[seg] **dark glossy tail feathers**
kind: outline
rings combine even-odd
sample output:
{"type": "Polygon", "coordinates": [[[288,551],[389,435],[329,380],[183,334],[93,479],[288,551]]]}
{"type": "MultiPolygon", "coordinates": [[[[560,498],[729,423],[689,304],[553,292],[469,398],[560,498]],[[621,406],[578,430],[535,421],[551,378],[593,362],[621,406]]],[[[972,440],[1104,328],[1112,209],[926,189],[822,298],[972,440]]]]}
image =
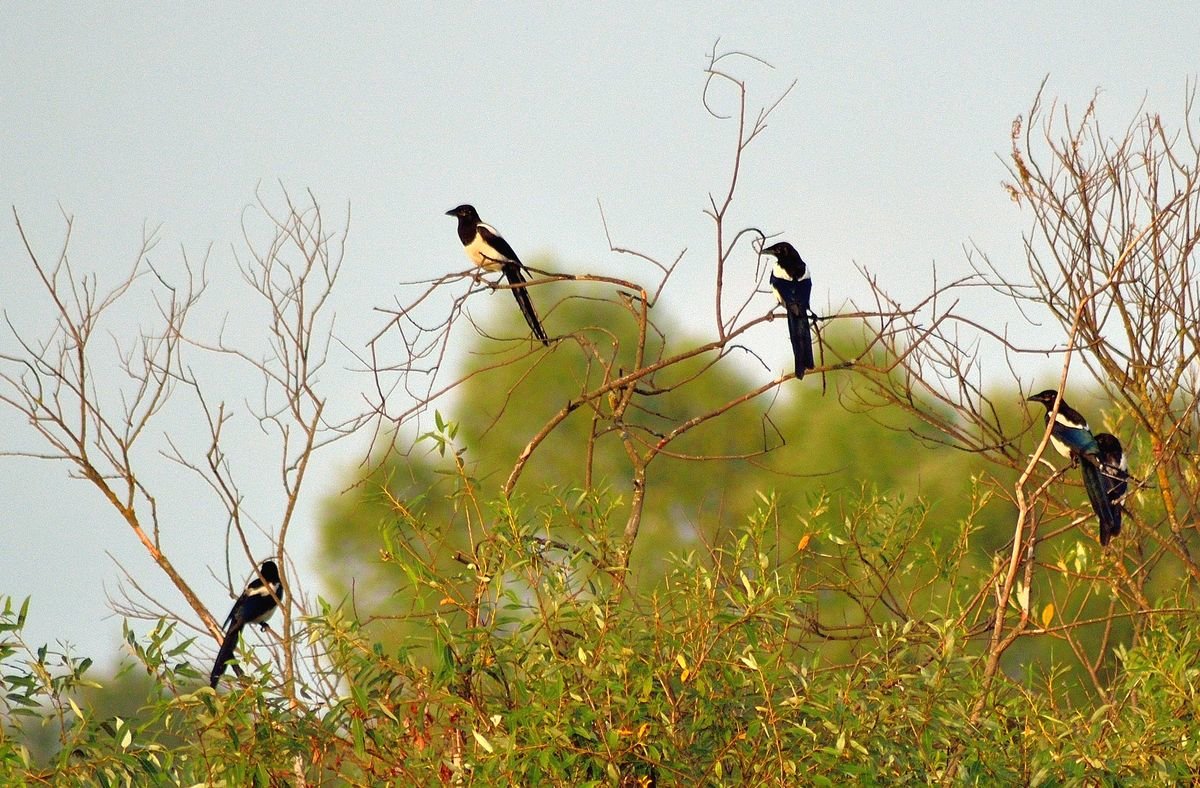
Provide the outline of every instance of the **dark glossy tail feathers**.
{"type": "MultiPolygon", "coordinates": [[[[542,326],[535,310],[527,288],[519,287],[512,290],[521,311],[535,337],[545,345],[549,345],[549,339],[542,326]]],[[[503,266],[503,271],[510,285],[519,285],[527,281],[519,264],[513,263],[508,263],[503,266]]]]}
{"type": "Polygon", "coordinates": [[[798,379],[803,379],[805,372],[814,368],[815,364],[808,316],[802,306],[798,304],[788,304],[787,312],[789,335],[794,354],[795,374],[798,379]]]}
{"type": "Polygon", "coordinates": [[[1080,463],[1086,491],[1093,509],[1099,521],[1101,546],[1106,546],[1121,530],[1121,510],[1119,505],[1110,499],[1107,483],[1097,461],[1089,455],[1083,455],[1080,463]]]}
{"type": "Polygon", "coordinates": [[[210,686],[215,689],[220,678],[224,673],[228,662],[232,659],[238,643],[242,625],[236,624],[231,624],[223,640],[217,655],[210,677],[210,686]]]}

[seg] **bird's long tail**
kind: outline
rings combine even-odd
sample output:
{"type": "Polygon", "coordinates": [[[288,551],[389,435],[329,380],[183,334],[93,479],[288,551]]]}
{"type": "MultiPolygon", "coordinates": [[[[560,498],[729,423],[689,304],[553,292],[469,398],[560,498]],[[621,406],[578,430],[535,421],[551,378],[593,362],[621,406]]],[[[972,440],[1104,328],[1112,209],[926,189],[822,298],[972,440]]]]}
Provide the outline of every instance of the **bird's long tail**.
{"type": "Polygon", "coordinates": [[[810,328],[807,315],[801,304],[788,304],[787,311],[789,335],[794,355],[795,372],[797,379],[802,379],[806,371],[815,367],[810,328]]]}
{"type": "Polygon", "coordinates": [[[1106,546],[1113,537],[1121,532],[1121,512],[1119,506],[1110,500],[1104,478],[1098,464],[1092,457],[1085,455],[1081,459],[1081,468],[1086,491],[1093,509],[1099,521],[1101,546],[1106,546]]]}
{"type": "Polygon", "coordinates": [[[210,677],[210,686],[215,689],[221,676],[225,671],[227,664],[233,657],[242,627],[239,623],[232,623],[228,630],[218,652],[210,677]]]}
{"type": "MultiPolygon", "coordinates": [[[[549,345],[549,340],[541,324],[533,305],[527,288],[521,287],[512,290],[520,309],[535,337],[545,345],[549,345]]],[[[526,280],[520,266],[516,264],[507,264],[503,266],[503,271],[510,285],[523,284],[526,280]]]]}

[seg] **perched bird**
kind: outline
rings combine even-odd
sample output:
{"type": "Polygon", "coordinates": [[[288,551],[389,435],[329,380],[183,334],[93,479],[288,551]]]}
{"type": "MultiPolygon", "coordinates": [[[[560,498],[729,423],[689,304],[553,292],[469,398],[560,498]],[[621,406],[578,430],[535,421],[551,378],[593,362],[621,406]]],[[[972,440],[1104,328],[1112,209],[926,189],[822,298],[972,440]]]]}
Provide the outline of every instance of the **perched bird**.
{"type": "Polygon", "coordinates": [[[1101,526],[1100,540],[1102,545],[1107,545],[1111,538],[1119,534],[1121,529],[1122,500],[1127,493],[1129,476],[1128,465],[1119,440],[1109,433],[1099,433],[1094,436],[1099,449],[1098,457],[1106,495],[1115,512],[1115,518],[1109,530],[1105,530],[1103,522],[1101,526]]]}
{"type": "Polygon", "coordinates": [[[285,593],[277,565],[274,560],[264,560],[260,566],[257,574],[249,582],[241,595],[234,604],[223,625],[225,635],[210,676],[210,686],[215,688],[228,663],[232,658],[242,630],[247,624],[259,624],[265,631],[268,621],[284,598],[285,593]]]}
{"type": "Polygon", "coordinates": [[[1091,505],[1099,521],[1101,542],[1104,546],[1120,529],[1120,511],[1110,497],[1102,468],[1101,448],[1083,416],[1068,405],[1065,400],[1060,400],[1056,390],[1045,390],[1030,397],[1026,401],[1039,402],[1046,408],[1046,422],[1052,425],[1050,439],[1057,451],[1080,465],[1084,483],[1091,505]],[[1051,423],[1051,415],[1056,399],[1059,403],[1057,415],[1051,423]]]}
{"type": "Polygon", "coordinates": [[[808,267],[793,247],[788,242],[780,242],[764,249],[762,253],[775,258],[774,268],[770,278],[770,283],[779,303],[786,308],[789,334],[794,356],[795,372],[797,379],[803,379],[806,370],[813,369],[815,365],[808,317],[812,284],[808,267]]]}
{"type": "Polygon", "coordinates": [[[445,212],[458,218],[458,235],[468,257],[474,264],[490,271],[502,271],[510,285],[515,285],[512,290],[521,311],[536,338],[545,345],[549,345],[549,340],[540,322],[526,287],[521,287],[527,280],[524,274],[524,266],[506,240],[492,227],[482,222],[475,208],[467,203],[445,212]]]}

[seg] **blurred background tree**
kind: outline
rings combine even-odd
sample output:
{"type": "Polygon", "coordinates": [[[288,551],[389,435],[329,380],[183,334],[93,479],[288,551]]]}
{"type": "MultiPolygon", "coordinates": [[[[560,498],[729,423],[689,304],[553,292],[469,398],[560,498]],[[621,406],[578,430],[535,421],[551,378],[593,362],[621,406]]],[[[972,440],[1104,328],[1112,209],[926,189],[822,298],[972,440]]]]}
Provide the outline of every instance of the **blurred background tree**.
{"type": "MultiPolygon", "coordinates": [[[[995,495],[980,501],[974,485],[1010,483],[1012,476],[986,476],[992,466],[982,457],[918,439],[930,430],[917,416],[902,409],[855,405],[868,394],[855,377],[816,376],[782,386],[771,402],[744,404],[699,427],[649,471],[645,521],[630,567],[629,582],[639,598],[662,582],[669,554],[701,553],[742,526],[768,495],[775,499],[781,513],[776,536],[780,550],[806,539],[810,550],[821,550],[827,509],[851,510],[860,500],[879,497],[898,507],[919,505],[929,509],[910,538],[942,542],[956,540],[963,521],[973,522],[972,565],[983,570],[1008,537],[1013,508],[995,495]]],[[[404,551],[443,572],[472,549],[467,516],[458,504],[455,462],[460,460],[485,496],[501,486],[517,456],[550,414],[590,382],[587,359],[566,349],[491,369],[498,341],[476,335],[468,357],[481,360],[439,418],[457,428],[452,439],[429,436],[403,452],[393,445],[379,449],[366,477],[358,466],[347,469],[346,493],[331,501],[321,524],[324,582],[333,599],[352,596],[359,616],[377,617],[372,632],[391,645],[432,642],[421,616],[436,608],[438,601],[405,566],[404,551]]],[[[630,494],[626,453],[613,434],[593,436],[587,412],[580,408],[544,441],[524,472],[520,506],[542,537],[569,542],[574,548],[602,550],[619,531],[630,494]],[[566,524],[548,514],[565,509],[578,515],[566,524]]],[[[712,410],[753,386],[754,358],[727,358],[712,366],[699,357],[670,371],[670,378],[691,381],[685,392],[672,388],[666,377],[654,380],[664,391],[635,417],[649,431],[712,410]]],[[[553,324],[579,326],[573,333],[595,343],[611,342],[618,352],[635,344],[637,326],[626,311],[598,301],[567,300],[554,311],[553,324]]],[[[853,322],[828,326],[823,338],[843,358],[862,354],[868,329],[853,322]]],[[[700,344],[673,324],[659,320],[660,330],[679,348],[700,344]]],[[[520,335],[520,316],[502,308],[496,318],[503,336],[520,335]]],[[[822,608],[832,622],[863,621],[846,610],[844,598],[822,608]]],[[[1013,395],[1011,423],[1017,430],[1027,420],[1013,395]]]]}

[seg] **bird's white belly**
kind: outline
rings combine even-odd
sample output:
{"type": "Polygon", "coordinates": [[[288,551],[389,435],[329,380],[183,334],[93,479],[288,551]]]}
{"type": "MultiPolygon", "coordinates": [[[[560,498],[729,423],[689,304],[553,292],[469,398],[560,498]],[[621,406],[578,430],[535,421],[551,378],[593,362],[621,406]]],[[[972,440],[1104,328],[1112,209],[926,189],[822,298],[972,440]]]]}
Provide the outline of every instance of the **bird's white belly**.
{"type": "Polygon", "coordinates": [[[489,245],[477,234],[470,244],[466,245],[464,249],[469,259],[476,265],[491,271],[495,271],[501,269],[501,262],[495,255],[495,250],[489,245]]]}
{"type": "Polygon", "coordinates": [[[1054,448],[1064,457],[1070,457],[1071,453],[1070,449],[1067,445],[1057,438],[1052,435],[1050,441],[1054,448]]]}

